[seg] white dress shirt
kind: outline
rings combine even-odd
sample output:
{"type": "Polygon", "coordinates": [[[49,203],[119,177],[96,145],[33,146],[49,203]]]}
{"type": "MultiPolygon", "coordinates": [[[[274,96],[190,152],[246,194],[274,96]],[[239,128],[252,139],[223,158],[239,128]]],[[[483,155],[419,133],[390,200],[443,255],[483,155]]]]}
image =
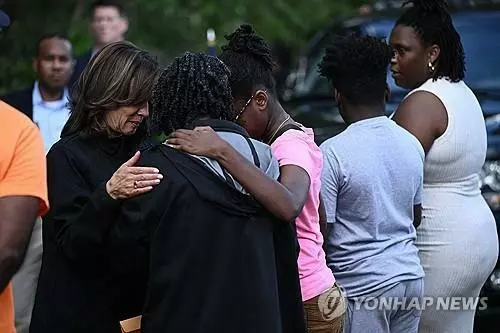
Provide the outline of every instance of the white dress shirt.
{"type": "Polygon", "coordinates": [[[39,90],[39,84],[37,80],[34,85],[32,96],[33,106],[33,121],[36,123],[40,130],[44,141],[45,153],[49,151],[52,145],[60,139],[60,135],[63,128],[69,117],[69,113],[68,100],[69,96],[68,89],[65,88],[62,99],[55,101],[45,101],[43,100],[39,90]]]}

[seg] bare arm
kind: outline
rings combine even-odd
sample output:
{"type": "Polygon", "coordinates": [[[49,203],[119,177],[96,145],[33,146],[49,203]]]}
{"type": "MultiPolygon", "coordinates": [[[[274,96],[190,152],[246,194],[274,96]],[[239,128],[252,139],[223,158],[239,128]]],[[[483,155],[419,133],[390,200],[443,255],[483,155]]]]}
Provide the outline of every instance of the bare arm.
{"type": "Polygon", "coordinates": [[[26,196],[7,196],[0,198],[0,292],[4,290],[14,274],[15,274],[23,262],[27,245],[31,236],[31,233],[39,211],[40,201],[38,198],[26,196]]]}
{"type": "Polygon", "coordinates": [[[310,179],[306,171],[299,167],[294,165],[286,165],[280,168],[280,183],[274,180],[266,175],[230,146],[226,145],[225,149],[221,149],[216,158],[222,166],[228,170],[248,192],[249,192],[267,209],[276,216],[287,221],[293,221],[301,212],[307,198],[307,195],[310,184],[310,179]]]}
{"type": "Polygon", "coordinates": [[[300,214],[305,203],[310,183],[310,178],[305,170],[295,165],[286,165],[280,168],[280,182],[273,180],[256,167],[220,137],[210,127],[201,127],[194,130],[179,130],[173,133],[167,141],[170,146],[192,154],[210,157],[216,160],[249,192],[268,210],[274,215],[283,220],[292,221],[300,214]]]}
{"type": "MultiPolygon", "coordinates": [[[[42,139],[38,129],[28,118],[16,122],[17,127],[12,129],[10,133],[13,144],[13,153],[9,156],[2,156],[2,163],[6,163],[8,167],[0,182],[0,291],[3,291],[24,260],[26,249],[30,239],[33,227],[37,217],[44,214],[48,208],[47,197],[45,158],[42,139]]],[[[9,145],[9,140],[3,143],[9,145]]]]}
{"type": "Polygon", "coordinates": [[[414,93],[402,102],[395,113],[392,119],[398,124],[409,131],[419,140],[423,147],[426,154],[430,149],[435,140],[444,133],[448,125],[448,118],[446,110],[444,106],[437,96],[431,93],[423,91],[419,91],[414,93]]]}

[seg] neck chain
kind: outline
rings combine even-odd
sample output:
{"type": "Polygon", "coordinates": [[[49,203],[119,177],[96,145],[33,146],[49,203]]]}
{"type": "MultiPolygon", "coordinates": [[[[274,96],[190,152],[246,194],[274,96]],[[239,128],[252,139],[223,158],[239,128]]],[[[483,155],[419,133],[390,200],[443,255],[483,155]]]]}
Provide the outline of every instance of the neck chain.
{"type": "Polygon", "coordinates": [[[275,136],[278,132],[283,126],[287,121],[291,119],[291,116],[289,115],[287,115],[286,119],[280,124],[273,134],[269,140],[269,144],[271,144],[275,136]]]}

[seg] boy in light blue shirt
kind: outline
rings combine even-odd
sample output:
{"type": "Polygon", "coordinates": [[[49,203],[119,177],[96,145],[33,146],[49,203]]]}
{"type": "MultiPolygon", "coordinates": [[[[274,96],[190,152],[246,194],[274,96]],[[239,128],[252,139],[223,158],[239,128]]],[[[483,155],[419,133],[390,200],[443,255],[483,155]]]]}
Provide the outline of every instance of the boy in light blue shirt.
{"type": "Polygon", "coordinates": [[[384,115],[387,90],[386,76],[392,53],[390,47],[382,41],[371,37],[348,36],[336,38],[327,50],[320,67],[321,73],[331,81],[342,118],[349,125],[345,131],[323,143],[321,147],[324,157],[324,166],[322,176],[322,193],[328,225],[327,250],[327,261],[339,284],[345,289],[348,305],[345,327],[345,333],[377,332],[406,333],[417,332],[421,308],[417,306],[410,307],[409,302],[416,298],[412,304],[420,304],[423,296],[423,271],[414,242],[416,238],[415,226],[420,223],[424,159],[424,151],[416,138],[384,115]]]}

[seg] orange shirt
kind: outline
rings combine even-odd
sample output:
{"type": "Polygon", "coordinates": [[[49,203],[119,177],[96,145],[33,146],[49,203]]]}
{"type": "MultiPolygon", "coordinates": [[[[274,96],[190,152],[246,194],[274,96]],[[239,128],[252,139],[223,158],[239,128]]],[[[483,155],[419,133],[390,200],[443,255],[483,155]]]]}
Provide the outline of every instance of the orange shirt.
{"type": "MultiPolygon", "coordinates": [[[[42,139],[38,129],[28,117],[1,101],[0,103],[0,197],[11,196],[32,196],[40,198],[40,217],[48,211],[48,200],[46,176],[46,163],[42,139]]],[[[11,333],[15,332],[12,294],[11,285],[0,294],[0,333],[11,333]]]]}

